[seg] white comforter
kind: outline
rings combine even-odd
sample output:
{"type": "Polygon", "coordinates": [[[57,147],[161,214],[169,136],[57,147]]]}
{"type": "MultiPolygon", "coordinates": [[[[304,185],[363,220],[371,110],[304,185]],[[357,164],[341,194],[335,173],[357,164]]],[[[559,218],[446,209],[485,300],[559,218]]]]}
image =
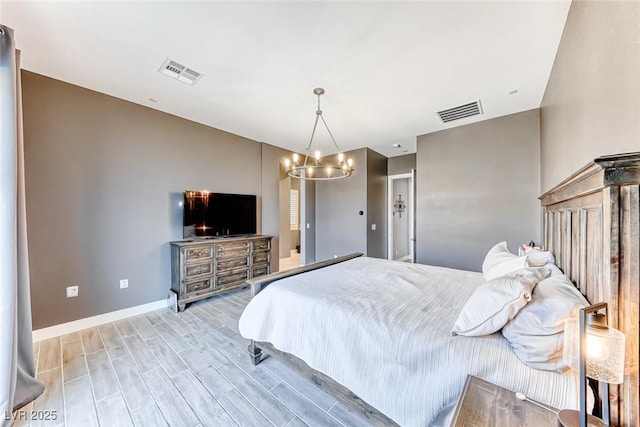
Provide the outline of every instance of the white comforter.
{"type": "Polygon", "coordinates": [[[438,416],[444,408],[450,410],[462,390],[467,374],[475,375],[559,408],[575,408],[577,404],[577,385],[575,375],[534,370],[521,363],[510,349],[508,341],[499,333],[484,337],[472,338],[450,335],[453,324],[461,308],[483,279],[480,273],[362,257],[321,269],[283,279],[270,285],[251,301],[240,318],[239,329],[243,337],[272,343],[276,349],[295,355],[311,367],[331,377],[402,426],[424,426],[443,422],[438,416]]]}

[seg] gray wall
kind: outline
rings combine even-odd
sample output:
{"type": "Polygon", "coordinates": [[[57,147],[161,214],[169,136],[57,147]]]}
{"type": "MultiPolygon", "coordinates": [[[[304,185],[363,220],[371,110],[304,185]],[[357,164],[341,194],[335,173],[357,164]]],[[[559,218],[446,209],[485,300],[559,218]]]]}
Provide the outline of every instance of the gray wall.
{"type": "Polygon", "coordinates": [[[412,169],[416,169],[416,153],[410,154],[388,158],[387,167],[387,171],[388,175],[392,175],[406,173],[410,173],[412,169]]]}
{"type": "Polygon", "coordinates": [[[418,137],[416,191],[417,195],[416,246],[417,262],[476,271],[480,271],[483,258],[489,248],[496,243],[505,240],[513,252],[520,243],[538,239],[540,232],[540,210],[537,198],[539,186],[539,120],[538,109],[520,113],[458,127],[418,137]]]}
{"type": "Polygon", "coordinates": [[[344,153],[346,158],[354,158],[354,171],[351,177],[334,181],[316,182],[316,233],[316,260],[323,260],[354,252],[367,253],[367,148],[344,153]],[[363,211],[363,215],[359,215],[359,211],[363,211]]]}
{"type": "Polygon", "coordinates": [[[289,210],[290,196],[289,191],[291,188],[291,177],[286,175],[280,180],[279,187],[279,206],[280,210],[279,221],[280,225],[279,252],[283,258],[288,257],[290,253],[291,239],[289,216],[289,210]]]}
{"type": "Polygon", "coordinates": [[[334,181],[316,181],[316,233],[316,260],[322,260],[354,252],[361,252],[369,256],[386,258],[387,244],[386,204],[387,190],[386,172],[387,168],[387,158],[371,149],[366,148],[345,153],[345,158],[354,158],[354,171],[351,177],[334,181]],[[376,230],[371,229],[371,224],[376,224],[376,230]]]}
{"type": "Polygon", "coordinates": [[[31,292],[34,329],[159,300],[167,297],[170,284],[169,241],[182,238],[182,209],[178,204],[185,189],[204,189],[223,192],[263,195],[260,199],[264,233],[277,233],[277,197],[278,163],[272,163],[263,167],[245,167],[261,164],[262,149],[260,143],[121,100],[31,73],[23,71],[24,120],[28,230],[30,248],[31,292]],[[65,286],[79,285],[79,297],[68,299],[65,295],[65,286]],[[119,289],[119,279],[129,278],[129,289],[119,289]]]}
{"type": "Polygon", "coordinates": [[[599,155],[640,151],[640,60],[640,1],[573,1],[570,9],[560,45],[541,106],[541,190],[545,192],[599,155]]]}
{"type": "Polygon", "coordinates": [[[367,201],[367,250],[366,255],[372,257],[383,258],[387,258],[387,212],[386,208],[387,202],[387,158],[371,149],[366,149],[367,161],[367,185],[366,189],[367,201]],[[375,224],[377,230],[372,230],[372,224],[375,224]]]}
{"type": "Polygon", "coordinates": [[[262,234],[273,236],[271,255],[271,271],[279,271],[279,251],[280,219],[282,217],[279,204],[279,183],[282,177],[286,175],[281,167],[286,157],[289,153],[283,149],[264,143],[262,145],[262,177],[261,190],[262,196],[261,200],[262,204],[262,234]]]}

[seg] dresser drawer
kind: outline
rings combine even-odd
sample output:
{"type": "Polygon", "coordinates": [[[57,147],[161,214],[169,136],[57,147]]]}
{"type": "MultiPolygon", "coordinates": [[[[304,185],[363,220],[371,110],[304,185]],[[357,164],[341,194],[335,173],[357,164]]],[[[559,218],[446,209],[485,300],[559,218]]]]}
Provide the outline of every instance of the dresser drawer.
{"type": "Polygon", "coordinates": [[[225,274],[227,271],[236,269],[236,270],[243,267],[247,267],[248,263],[248,258],[249,257],[245,256],[241,258],[224,258],[216,260],[216,266],[218,274],[225,274]]]}
{"type": "Polygon", "coordinates": [[[268,263],[270,260],[270,252],[259,252],[253,254],[253,264],[259,264],[268,263]]]}
{"type": "Polygon", "coordinates": [[[197,294],[203,292],[207,292],[213,289],[213,278],[209,277],[209,278],[199,280],[191,281],[185,283],[185,292],[188,296],[188,294],[197,294]]]}
{"type": "Polygon", "coordinates": [[[257,277],[269,274],[269,266],[262,266],[260,267],[256,267],[252,269],[252,277],[257,277]]]}
{"type": "Polygon", "coordinates": [[[227,243],[218,243],[216,246],[216,258],[222,258],[239,257],[247,254],[250,252],[250,242],[229,242],[227,243]]]}
{"type": "Polygon", "coordinates": [[[187,279],[195,276],[199,276],[205,274],[209,275],[213,274],[214,270],[212,261],[205,263],[193,264],[189,264],[185,265],[184,270],[185,268],[184,274],[187,279]]]}
{"type": "Polygon", "coordinates": [[[263,240],[257,240],[253,241],[253,251],[270,250],[270,241],[269,239],[265,239],[263,240]]]}
{"type": "Polygon", "coordinates": [[[216,281],[216,288],[218,288],[233,285],[245,280],[248,278],[248,269],[241,271],[237,271],[230,274],[222,275],[218,275],[216,281]]]}
{"type": "Polygon", "coordinates": [[[202,260],[209,259],[213,258],[213,244],[208,246],[203,246],[184,248],[184,258],[186,263],[196,262],[202,260]]]}

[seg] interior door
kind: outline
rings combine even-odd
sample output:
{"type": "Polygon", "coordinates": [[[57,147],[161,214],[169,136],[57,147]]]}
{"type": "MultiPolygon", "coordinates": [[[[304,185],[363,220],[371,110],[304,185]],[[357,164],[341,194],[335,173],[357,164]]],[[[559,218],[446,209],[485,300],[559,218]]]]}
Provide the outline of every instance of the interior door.
{"type": "Polygon", "coordinates": [[[413,173],[408,173],[389,176],[388,189],[388,259],[410,262],[415,262],[415,243],[414,232],[415,228],[414,221],[414,182],[413,173]]]}

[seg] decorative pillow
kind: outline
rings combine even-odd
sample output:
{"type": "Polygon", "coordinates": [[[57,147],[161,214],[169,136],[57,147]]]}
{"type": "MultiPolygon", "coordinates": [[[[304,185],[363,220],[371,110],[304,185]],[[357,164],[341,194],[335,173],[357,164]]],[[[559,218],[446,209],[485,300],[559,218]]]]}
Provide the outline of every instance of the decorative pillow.
{"type": "Polygon", "coordinates": [[[526,253],[526,262],[528,266],[534,267],[538,267],[543,266],[546,264],[555,264],[555,259],[553,255],[550,251],[543,251],[539,249],[535,248],[530,250],[526,253]]]}
{"type": "Polygon", "coordinates": [[[548,271],[541,268],[524,268],[512,275],[492,280],[479,286],[462,308],[451,332],[452,335],[479,336],[491,334],[499,330],[510,320],[516,316],[517,312],[531,300],[532,291],[538,282],[548,277],[548,271]]]}
{"type": "Polygon", "coordinates": [[[562,359],[563,347],[563,340],[564,320],[577,314],[577,310],[588,305],[587,301],[566,275],[554,275],[540,282],[533,291],[532,301],[504,326],[502,333],[510,343],[515,353],[522,362],[535,369],[563,372],[568,368],[562,359]]]}
{"type": "Polygon", "coordinates": [[[526,256],[518,256],[512,253],[508,250],[506,241],[497,244],[489,250],[482,265],[483,277],[488,281],[513,273],[525,267],[526,267],[526,256]]]}

